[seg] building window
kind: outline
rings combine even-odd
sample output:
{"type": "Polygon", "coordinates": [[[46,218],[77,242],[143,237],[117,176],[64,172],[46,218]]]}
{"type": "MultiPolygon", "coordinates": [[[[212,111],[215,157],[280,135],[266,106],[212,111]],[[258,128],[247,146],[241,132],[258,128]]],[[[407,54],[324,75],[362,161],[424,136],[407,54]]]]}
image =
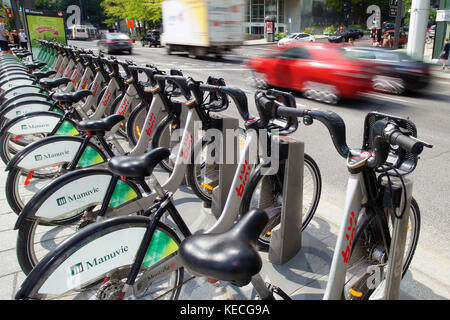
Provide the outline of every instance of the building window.
{"type": "Polygon", "coordinates": [[[251,9],[251,22],[264,22],[264,0],[252,0],[251,9]]]}
{"type": "Polygon", "coordinates": [[[250,1],[251,0],[247,1],[245,9],[245,22],[250,22],[250,1]]]}
{"type": "Polygon", "coordinates": [[[276,16],[277,14],[277,0],[266,0],[265,3],[265,16],[271,15],[276,16]]]}
{"type": "Polygon", "coordinates": [[[251,29],[251,34],[262,35],[264,34],[264,27],[258,27],[252,26],[251,29]]]}

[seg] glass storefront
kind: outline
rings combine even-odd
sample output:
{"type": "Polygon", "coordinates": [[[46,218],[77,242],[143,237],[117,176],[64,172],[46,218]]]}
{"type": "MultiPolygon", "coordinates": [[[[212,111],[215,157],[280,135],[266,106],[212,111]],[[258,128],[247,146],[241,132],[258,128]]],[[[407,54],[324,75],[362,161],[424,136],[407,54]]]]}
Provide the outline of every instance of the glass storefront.
{"type": "Polygon", "coordinates": [[[285,23],[284,19],[285,15],[284,11],[285,9],[285,0],[247,0],[245,14],[245,32],[255,35],[264,35],[264,26],[265,28],[264,18],[269,15],[277,16],[277,22],[275,25],[276,29],[275,32],[283,32],[285,29],[285,23]]]}

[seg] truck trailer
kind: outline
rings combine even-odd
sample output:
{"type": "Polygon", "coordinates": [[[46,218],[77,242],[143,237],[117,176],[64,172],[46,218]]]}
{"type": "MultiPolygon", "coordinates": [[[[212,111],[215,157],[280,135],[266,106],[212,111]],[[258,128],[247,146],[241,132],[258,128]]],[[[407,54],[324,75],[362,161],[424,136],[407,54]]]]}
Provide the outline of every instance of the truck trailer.
{"type": "Polygon", "coordinates": [[[165,46],[168,54],[178,51],[189,53],[189,57],[194,58],[209,54],[213,54],[219,57],[224,53],[242,45],[244,38],[244,1],[240,0],[167,0],[162,2],[162,10],[163,28],[161,38],[161,44],[165,46]]]}

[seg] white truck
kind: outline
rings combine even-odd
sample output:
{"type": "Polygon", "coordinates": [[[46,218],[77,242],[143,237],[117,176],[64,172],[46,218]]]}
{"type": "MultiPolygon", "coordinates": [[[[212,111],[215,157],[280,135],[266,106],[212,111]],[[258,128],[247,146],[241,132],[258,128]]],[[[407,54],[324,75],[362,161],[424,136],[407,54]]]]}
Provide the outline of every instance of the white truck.
{"type": "Polygon", "coordinates": [[[209,54],[213,54],[220,57],[224,51],[229,51],[243,44],[244,36],[244,12],[245,8],[243,0],[166,0],[162,2],[162,10],[163,28],[161,38],[161,44],[165,46],[168,54],[177,51],[188,52],[191,59],[209,54]]]}

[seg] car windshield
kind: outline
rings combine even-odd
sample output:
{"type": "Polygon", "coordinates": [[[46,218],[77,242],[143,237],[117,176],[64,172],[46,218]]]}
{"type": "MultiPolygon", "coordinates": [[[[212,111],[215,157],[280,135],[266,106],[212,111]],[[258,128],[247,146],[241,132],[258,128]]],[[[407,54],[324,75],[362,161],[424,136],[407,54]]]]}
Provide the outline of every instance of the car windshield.
{"type": "Polygon", "coordinates": [[[128,40],[130,39],[128,35],[120,33],[110,33],[112,34],[108,34],[108,38],[110,39],[117,40],[128,40]]]}

